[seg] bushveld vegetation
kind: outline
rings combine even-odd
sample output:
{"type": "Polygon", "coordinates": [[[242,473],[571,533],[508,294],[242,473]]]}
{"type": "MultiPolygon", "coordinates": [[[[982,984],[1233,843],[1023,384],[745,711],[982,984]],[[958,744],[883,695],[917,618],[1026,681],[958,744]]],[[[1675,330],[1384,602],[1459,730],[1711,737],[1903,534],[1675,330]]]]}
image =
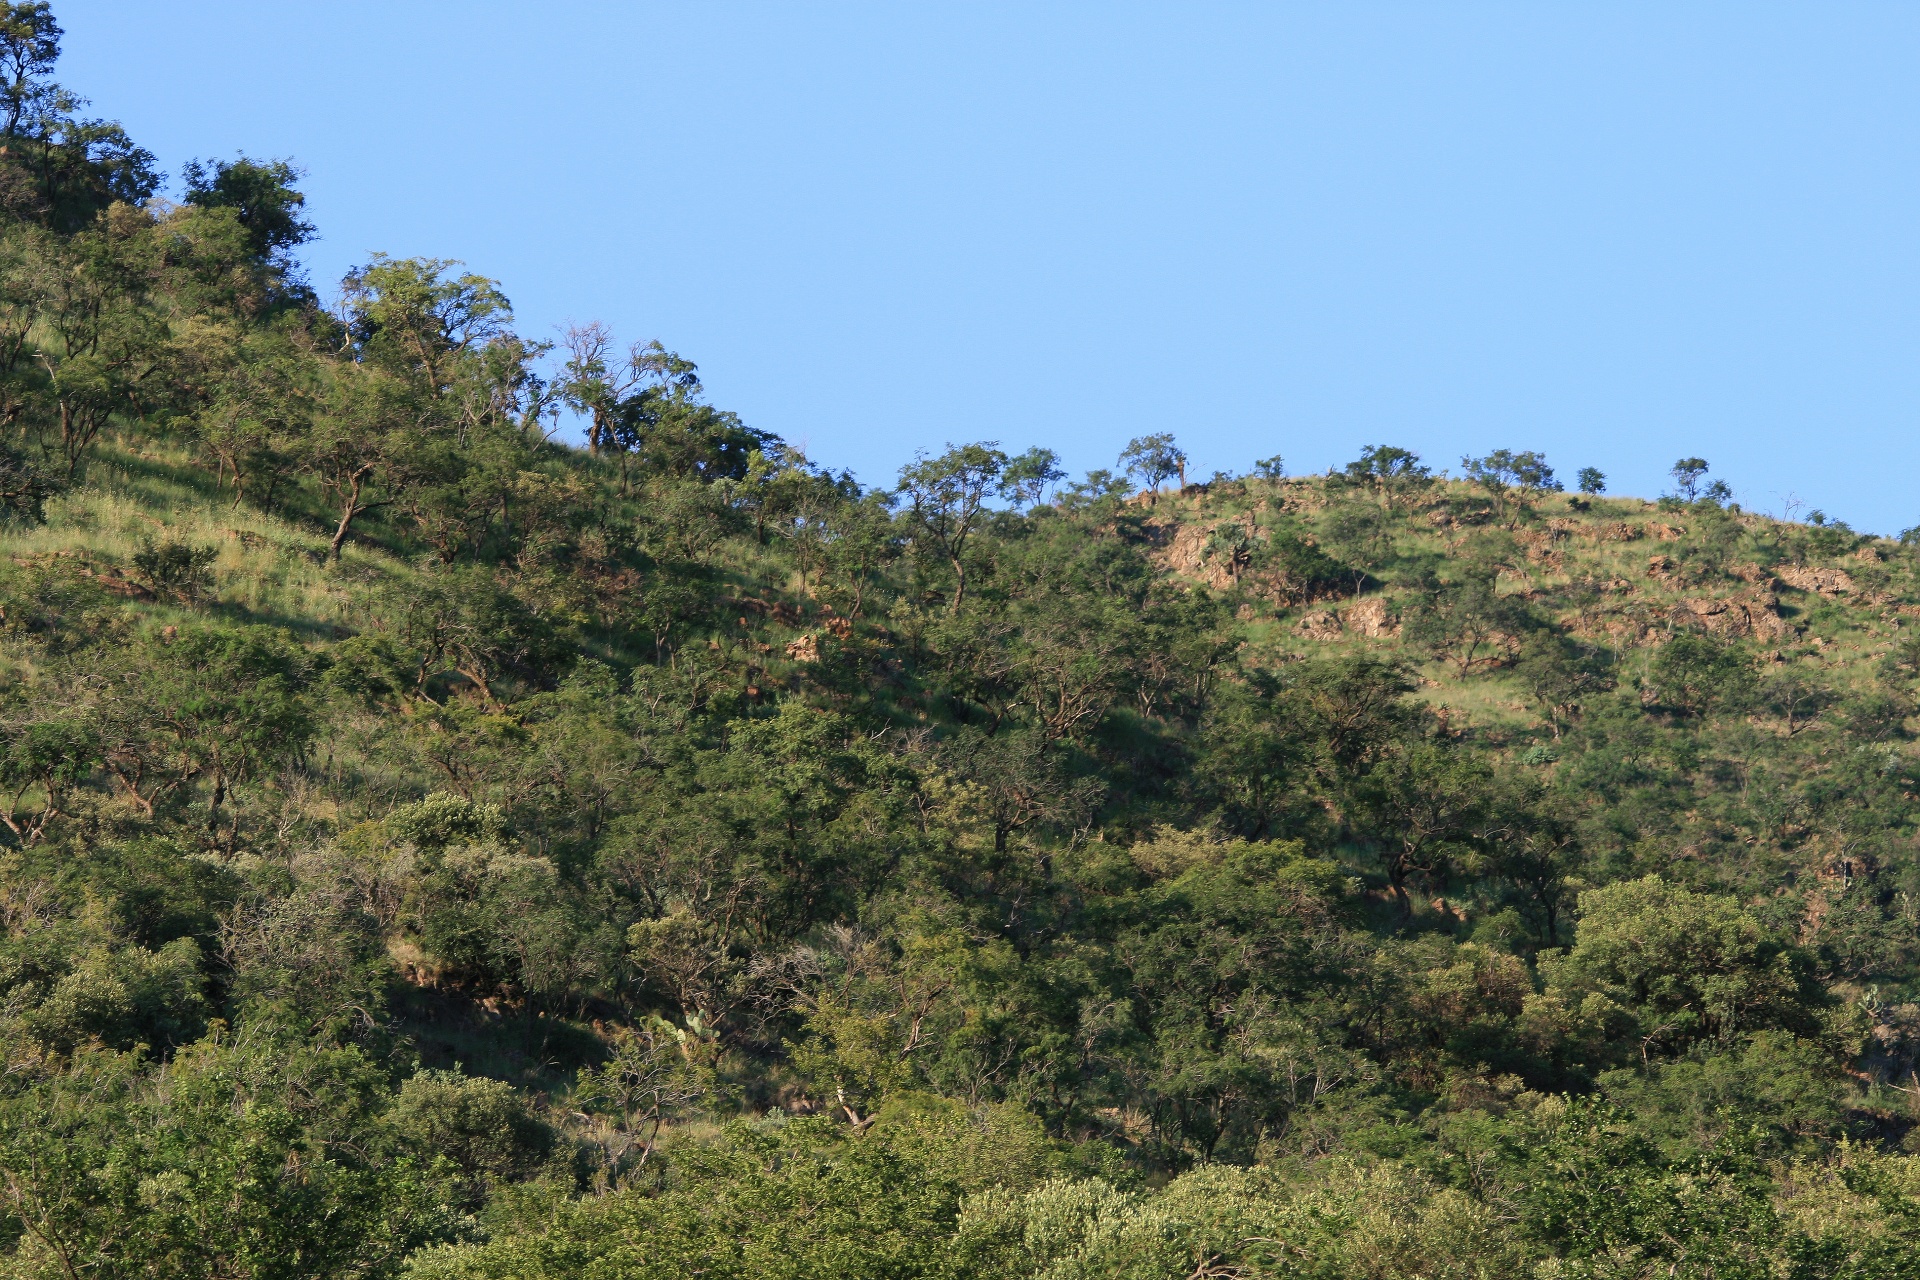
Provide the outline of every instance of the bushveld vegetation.
{"type": "Polygon", "coordinates": [[[44,3],[0,10],[0,967],[0,1273],[17,1276],[810,1277],[1890,1277],[1920,1274],[1920,909],[1915,817],[1920,552],[1831,522],[1754,516],[1693,457],[1660,502],[1611,498],[1590,466],[1568,495],[1538,452],[1500,450],[1449,474],[1385,445],[1328,474],[1289,479],[1279,457],[1197,484],[1171,435],[1132,440],[1116,466],[1069,485],[1047,449],[951,444],[871,489],[708,403],[692,362],[588,324],[551,343],[519,334],[501,286],[455,262],[375,257],[323,300],[292,257],[310,231],[290,165],[241,158],[189,166],[185,204],[160,201],[153,159],[50,79],[60,33],[44,3]],[[556,441],[562,409],[586,425],[584,448],[556,441]]]}

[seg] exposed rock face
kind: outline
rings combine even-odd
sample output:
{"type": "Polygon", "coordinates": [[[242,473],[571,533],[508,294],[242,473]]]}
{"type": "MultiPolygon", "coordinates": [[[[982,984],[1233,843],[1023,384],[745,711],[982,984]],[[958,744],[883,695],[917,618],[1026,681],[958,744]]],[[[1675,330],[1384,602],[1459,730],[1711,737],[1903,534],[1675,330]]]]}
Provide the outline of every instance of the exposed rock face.
{"type": "Polygon", "coordinates": [[[1393,638],[1400,634],[1400,625],[1387,601],[1379,596],[1358,601],[1342,611],[1320,610],[1306,615],[1295,624],[1295,633],[1302,638],[1317,641],[1331,641],[1340,639],[1349,634],[1363,638],[1376,639],[1393,638]]]}
{"type": "Polygon", "coordinates": [[[811,663],[819,660],[820,652],[817,638],[810,633],[799,637],[785,645],[784,651],[791,660],[802,663],[811,663]]]}
{"type": "Polygon", "coordinates": [[[1305,616],[1295,626],[1295,633],[1305,639],[1322,641],[1339,639],[1344,631],[1339,615],[1331,611],[1319,611],[1305,616]]]}
{"type": "Polygon", "coordinates": [[[1671,557],[1663,555],[1657,555],[1649,558],[1647,576],[1662,580],[1671,579],[1677,570],[1677,564],[1671,557]]]}
{"type": "Polygon", "coordinates": [[[1565,555],[1553,545],[1559,540],[1568,536],[1565,530],[1554,526],[1570,523],[1565,521],[1550,522],[1546,528],[1521,532],[1516,537],[1529,561],[1553,569],[1563,567],[1565,555]]]}
{"type": "Polygon", "coordinates": [[[1400,625],[1385,600],[1377,596],[1357,601],[1339,615],[1339,621],[1347,629],[1365,638],[1390,638],[1399,635],[1400,625]]]}
{"type": "Polygon", "coordinates": [[[1199,581],[1216,590],[1229,590],[1235,582],[1231,567],[1218,558],[1207,555],[1212,531],[1201,524],[1182,524],[1172,527],[1171,537],[1153,557],[1166,569],[1182,577],[1199,581]]]}
{"type": "Polygon", "coordinates": [[[1655,539],[1663,541],[1673,541],[1678,540],[1686,534],[1686,529],[1682,526],[1664,524],[1659,522],[1649,522],[1646,526],[1646,532],[1655,539]]]}
{"type": "Polygon", "coordinates": [[[1689,629],[1698,629],[1726,638],[1782,639],[1793,634],[1793,628],[1778,612],[1777,600],[1769,593],[1754,593],[1747,596],[1731,598],[1697,598],[1680,601],[1671,611],[1671,621],[1677,626],[1689,629]]]}
{"type": "Polygon", "coordinates": [[[1732,576],[1760,587],[1770,592],[1779,590],[1783,584],[1772,572],[1754,564],[1734,565],[1729,571],[1732,576]]]}
{"type": "Polygon", "coordinates": [[[1836,569],[1825,569],[1800,566],[1784,566],[1777,570],[1777,576],[1786,584],[1797,589],[1827,596],[1835,596],[1853,593],[1856,589],[1853,579],[1844,571],[1836,569]]]}
{"type": "Polygon", "coordinates": [[[1155,548],[1148,555],[1158,568],[1175,576],[1222,592],[1237,588],[1247,595],[1285,606],[1348,596],[1355,590],[1351,585],[1326,582],[1300,583],[1290,579],[1287,572],[1278,566],[1252,567],[1257,550],[1272,534],[1258,524],[1256,512],[1249,510],[1225,522],[1179,522],[1171,519],[1151,518],[1142,523],[1155,548]]]}

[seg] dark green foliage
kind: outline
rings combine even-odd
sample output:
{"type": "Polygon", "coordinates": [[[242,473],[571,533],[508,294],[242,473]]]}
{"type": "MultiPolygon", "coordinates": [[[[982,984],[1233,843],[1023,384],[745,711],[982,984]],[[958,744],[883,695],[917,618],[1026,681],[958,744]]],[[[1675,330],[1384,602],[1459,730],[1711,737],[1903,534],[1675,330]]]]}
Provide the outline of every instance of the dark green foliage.
{"type": "Polygon", "coordinates": [[[1133,439],[1119,456],[1119,465],[1125,473],[1139,478],[1144,489],[1156,492],[1166,480],[1178,476],[1184,486],[1186,454],[1175,445],[1173,436],[1168,433],[1157,433],[1133,439]]]}
{"type": "Polygon", "coordinates": [[[45,503],[61,489],[58,481],[18,450],[0,443],[0,510],[9,518],[35,524],[44,522],[45,503]]]}
{"type": "Polygon", "coordinates": [[[381,1151],[368,1141],[383,1093],[378,1070],[355,1050],[315,1050],[254,1038],[208,1039],[164,1068],[152,1068],[138,1057],[93,1050],[68,1071],[15,1085],[0,1105],[0,1158],[9,1172],[7,1206],[16,1243],[11,1261],[25,1274],[192,1275],[235,1271],[260,1276],[394,1275],[409,1252],[428,1243],[457,1238],[461,1224],[443,1205],[432,1151],[381,1151]]]}
{"type": "Polygon", "coordinates": [[[1755,678],[1750,659],[1740,648],[1707,635],[1678,634],[1659,649],[1649,669],[1649,688],[1661,704],[1683,714],[1698,715],[1712,710],[1743,707],[1754,692],[1755,678]]]}
{"type": "Polygon", "coordinates": [[[1593,990],[1638,1020],[1642,1051],[1671,1056],[1702,1040],[1730,1041],[1761,1031],[1779,1030],[1813,1038],[1822,1032],[1819,1011],[1828,998],[1815,979],[1810,957],[1778,943],[1731,898],[1693,893],[1654,876],[1589,891],[1581,897],[1579,940],[1553,972],[1553,983],[1572,991],[1593,990]]]}
{"type": "Polygon", "coordinates": [[[1532,450],[1517,452],[1500,448],[1482,458],[1462,457],[1463,473],[1486,491],[1494,501],[1497,515],[1504,519],[1509,511],[1524,511],[1529,500],[1544,492],[1557,491],[1562,487],[1542,454],[1532,450]]]}
{"type": "Polygon", "coordinates": [[[1541,629],[1528,637],[1515,664],[1515,674],[1552,723],[1557,739],[1564,721],[1576,716],[1588,700],[1614,687],[1611,655],[1603,649],[1580,643],[1562,635],[1541,629]]]}
{"type": "Polygon", "coordinates": [[[131,558],[135,572],[156,594],[174,597],[188,603],[194,602],[211,583],[210,567],[216,555],[216,548],[169,541],[156,545],[149,542],[131,558]]]}
{"type": "Polygon", "coordinates": [[[201,207],[232,209],[244,231],[251,255],[264,262],[271,261],[312,238],[316,228],[301,217],[306,198],[292,185],[302,174],[285,160],[259,162],[241,156],[231,161],[189,162],[184,171],[187,202],[201,207]]]}
{"type": "Polygon", "coordinates": [[[1371,489],[1387,509],[1391,510],[1395,501],[1423,490],[1432,483],[1432,470],[1423,464],[1418,454],[1401,448],[1381,445],[1364,447],[1360,457],[1346,466],[1343,471],[1330,473],[1347,483],[1371,489]]]}
{"type": "Polygon", "coordinates": [[[553,1133],[532,1114],[525,1099],[503,1081],[469,1077],[458,1071],[427,1071],[414,1075],[400,1088],[386,1117],[405,1145],[417,1151],[429,1152],[451,1163],[467,1183],[470,1208],[483,1204],[490,1180],[522,1180],[539,1170],[553,1146],[553,1133]]]}
{"type": "Polygon", "coordinates": [[[1428,588],[1406,622],[1406,638],[1438,658],[1450,661],[1462,676],[1479,669],[1507,664],[1521,652],[1530,634],[1540,631],[1543,621],[1524,599],[1501,591],[1496,574],[1476,572],[1457,583],[1435,584],[1428,588]]]}
{"type": "Polygon", "coordinates": [[[1696,457],[1682,458],[1674,464],[1670,471],[1680,491],[1680,498],[1691,503],[1698,495],[1699,480],[1709,471],[1709,465],[1706,460],[1696,457]]]}
{"type": "Polygon", "coordinates": [[[1267,539],[1253,542],[1244,553],[1245,571],[1265,577],[1272,583],[1284,603],[1305,603],[1339,592],[1355,592],[1365,583],[1365,574],[1356,572],[1292,531],[1278,529],[1267,539]]]}
{"type": "Polygon", "coordinates": [[[538,1233],[476,1250],[426,1255],[411,1273],[422,1280],[489,1277],[559,1277],[591,1273],[640,1276],[704,1273],[741,1277],[805,1276],[851,1280],[906,1280],[959,1274],[948,1241],[958,1212],[959,1190],[952,1182],[876,1141],[849,1140],[829,1122],[796,1121],[771,1133],[739,1128],[709,1150],[688,1151],[676,1164],[674,1188],[655,1195],[632,1189],[562,1210],[538,1233]]]}

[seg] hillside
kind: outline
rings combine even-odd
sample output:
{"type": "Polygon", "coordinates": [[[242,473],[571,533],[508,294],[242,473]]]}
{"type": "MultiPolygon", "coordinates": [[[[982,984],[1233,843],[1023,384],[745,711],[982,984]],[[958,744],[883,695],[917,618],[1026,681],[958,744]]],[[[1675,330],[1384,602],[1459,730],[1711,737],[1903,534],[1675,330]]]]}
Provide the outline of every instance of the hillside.
{"type": "MultiPolygon", "coordinates": [[[[792,516],[757,534],[747,508],[679,565],[653,553],[566,568],[445,563],[402,522],[371,520],[333,563],[321,518],[238,503],[186,442],[123,427],[102,435],[78,482],[0,538],[8,667],[13,1060],[56,1087],[140,1044],[181,1070],[313,1070],[310,1044],[396,1078],[395,1113],[478,1207],[512,1186],[650,1187],[653,1146],[716,1142],[728,1116],[823,1116],[828,1132],[768,1131],[814,1144],[934,1124],[1028,1169],[1127,1180],[1191,1166],[1294,1170],[1245,1212],[1302,1214],[1347,1177],[1415,1179],[1394,1194],[1450,1195],[1446,1161],[1496,1120],[1536,1159],[1562,1138],[1527,1138],[1560,1092],[1613,1098],[1614,1120],[1682,1160],[1757,1122],[1755,1160],[1902,1145],[1913,1062],[1912,650],[1899,642],[1917,592],[1911,550],[1832,526],[1788,525],[1707,502],[1658,504],[1423,481],[1394,494],[1360,478],[1234,479],[1126,499],[1110,493],[979,515],[961,609],[913,522],[833,480],[842,519],[877,521],[872,561],[833,564],[792,516]],[[1570,970],[1608,883],[1635,947],[1678,927],[1668,974],[1570,970]],[[1698,967],[1737,987],[1691,999],[1664,990],[1698,967]],[[1756,970],[1688,935],[1708,929],[1756,970]],[[674,612],[651,611],[669,571],[674,612]]],[[[603,530],[672,478],[620,479],[603,458],[543,444],[539,472],[603,530]]]]}
{"type": "Polygon", "coordinates": [[[1066,485],[1050,450],[949,443],[888,478],[834,474],[708,400],[690,360],[586,324],[551,351],[519,334],[503,286],[455,262],[375,256],[324,305],[292,254],[311,232],[290,166],[242,159],[189,170],[185,203],[160,201],[151,158],[54,89],[51,12],[9,4],[0,31],[20,104],[0,170],[0,1275],[541,1277],[1912,1276],[1920,1252],[1920,861],[1918,857],[1920,547],[1747,512],[1691,458],[1659,500],[1563,491],[1538,453],[1497,451],[1448,476],[1406,450],[1377,445],[1323,476],[1286,477],[1277,458],[1191,486],[1170,436],[1128,441],[1117,465],[1066,485]]]}

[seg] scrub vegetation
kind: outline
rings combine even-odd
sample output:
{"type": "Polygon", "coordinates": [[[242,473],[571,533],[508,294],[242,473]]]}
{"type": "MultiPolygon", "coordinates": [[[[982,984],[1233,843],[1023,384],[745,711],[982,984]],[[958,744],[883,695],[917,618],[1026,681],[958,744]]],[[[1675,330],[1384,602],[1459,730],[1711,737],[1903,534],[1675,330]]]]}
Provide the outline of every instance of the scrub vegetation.
{"type": "Polygon", "coordinates": [[[310,233],[291,164],[239,158],[189,166],[184,204],[158,200],[154,159],[51,79],[60,35],[46,4],[7,3],[0,28],[0,1275],[23,1277],[1140,1277],[1896,1277],[1920,1274],[1920,857],[1916,857],[1920,548],[1827,521],[1756,516],[1695,457],[1656,502],[1613,497],[1591,466],[1568,493],[1538,451],[1501,450],[1448,467],[1384,445],[1327,474],[1290,478],[1279,456],[1199,482],[1171,433],[1116,443],[1117,467],[1068,484],[1051,451],[983,440],[930,449],[881,489],[830,471],[707,400],[693,362],[589,324],[551,343],[520,334],[500,285],[454,261],[375,257],[323,298],[293,257],[310,233]]]}

